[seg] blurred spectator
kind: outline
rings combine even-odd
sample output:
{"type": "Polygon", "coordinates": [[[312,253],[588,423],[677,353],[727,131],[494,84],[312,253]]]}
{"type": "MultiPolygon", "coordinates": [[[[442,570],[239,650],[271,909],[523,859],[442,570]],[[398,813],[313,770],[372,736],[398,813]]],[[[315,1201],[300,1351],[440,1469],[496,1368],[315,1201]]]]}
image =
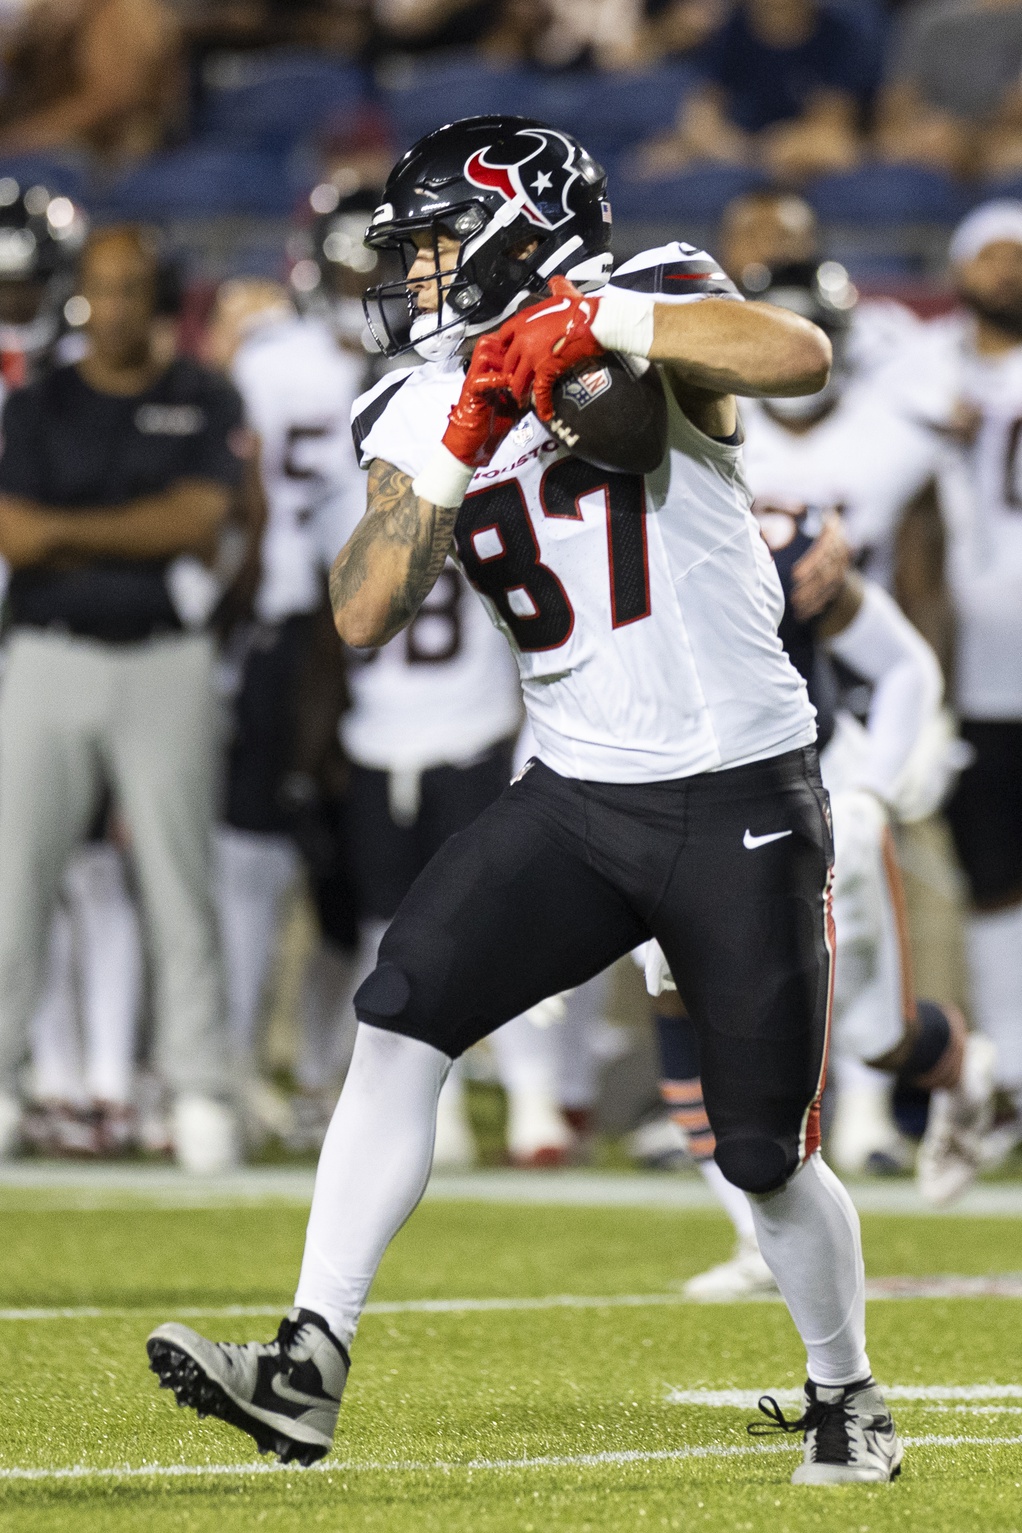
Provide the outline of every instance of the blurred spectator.
{"type": "Polygon", "coordinates": [[[174,0],[174,8],[182,23],[186,40],[201,52],[221,48],[232,49],[289,45],[322,47],[336,53],[353,56],[363,47],[367,39],[369,0],[174,0]]]}
{"type": "Polygon", "coordinates": [[[492,28],[502,7],[493,4],[493,0],[371,0],[370,9],[376,51],[418,52],[447,47],[468,47],[480,41],[492,28]]]}
{"type": "Polygon", "coordinates": [[[10,154],[76,146],[118,158],[143,155],[158,147],[179,124],[184,102],[179,30],[171,9],[161,0],[37,0],[26,11],[4,50],[4,90],[0,100],[0,148],[10,154]]]}
{"type": "Polygon", "coordinates": [[[643,147],[638,169],[647,176],[666,176],[696,161],[758,165],[779,181],[790,182],[852,167],[861,155],[859,114],[872,83],[871,64],[863,30],[847,12],[829,10],[817,0],[743,0],[701,51],[697,62],[704,83],[683,101],[674,132],[643,147]]]}
{"type": "Polygon", "coordinates": [[[1022,96],[1018,90],[1022,61],[1022,0],[929,0],[908,10],[899,22],[890,55],[886,82],[879,99],[876,138],[878,150],[886,160],[932,166],[955,174],[994,173],[1022,165],[1022,96]]]}
{"type": "Polygon", "coordinates": [[[640,32],[638,48],[640,53],[649,59],[683,55],[703,44],[724,21],[730,0],[669,0],[666,5],[654,6],[648,3],[646,7],[648,14],[640,32]]]}
{"type": "Polygon", "coordinates": [[[189,361],[163,362],[152,350],[152,325],[158,297],[156,256],[139,230],[122,226],[94,233],[83,255],[81,295],[89,307],[89,352],[77,366],[58,367],[8,399],[3,416],[4,449],[0,464],[0,550],[13,569],[8,601],[12,629],[0,713],[0,1153],[10,1153],[18,1132],[17,1080],[30,1018],[40,991],[47,934],[64,868],[90,827],[103,783],[111,783],[130,833],[152,957],[158,1066],[175,1097],[174,1126],[178,1157],[194,1170],[232,1164],[237,1152],[210,870],[211,828],[217,769],[217,729],[212,682],[212,644],[199,628],[208,611],[210,577],[198,560],[211,561],[241,473],[240,401],[232,387],[189,361]]]}

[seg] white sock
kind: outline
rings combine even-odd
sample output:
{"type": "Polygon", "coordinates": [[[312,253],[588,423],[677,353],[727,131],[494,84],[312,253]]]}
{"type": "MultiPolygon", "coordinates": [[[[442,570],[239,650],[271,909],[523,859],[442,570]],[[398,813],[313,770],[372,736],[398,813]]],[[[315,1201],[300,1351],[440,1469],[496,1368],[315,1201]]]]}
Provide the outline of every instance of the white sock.
{"type": "Polygon", "coordinates": [[[845,1188],[816,1152],[779,1191],[750,1198],[759,1248],[776,1280],[807,1351],[808,1376],[817,1384],[836,1387],[868,1377],[871,1369],[865,1350],[865,1282],[858,1215],[845,1188]]]}
{"type": "Polygon", "coordinates": [[[752,1243],[756,1237],[753,1215],[749,1200],[744,1192],[727,1181],[716,1162],[711,1159],[698,1161],[698,1168],[701,1174],[734,1226],[739,1239],[744,1243],[752,1243]]]}
{"type": "Polygon", "coordinates": [[[971,915],[968,924],[968,951],[974,1019],[979,1030],[993,1041],[997,1049],[997,1085],[1010,1092],[1022,1091],[1022,904],[1001,911],[971,915]]]}
{"type": "Polygon", "coordinates": [[[59,904],[55,909],[50,931],[43,993],[30,1026],[33,1092],[40,1100],[63,1101],[85,1106],[79,1028],[72,973],[72,931],[70,918],[65,905],[59,904]]]}
{"type": "Polygon", "coordinates": [[[438,1095],[452,1065],[449,1057],[425,1043],[360,1023],[348,1076],[330,1125],[320,1158],[295,1304],[321,1314],[344,1345],[350,1345],[371,1284],[387,1245],[415,1208],[425,1189],[432,1160],[438,1095]]]}
{"type": "Polygon", "coordinates": [[[135,1049],[141,1002],[143,971],[142,940],[138,911],[128,889],[121,852],[111,843],[96,843],[83,848],[71,862],[65,880],[74,928],[85,1053],[85,1084],[91,1099],[125,1107],[132,1099],[135,1049]]]}
{"type": "Polygon", "coordinates": [[[220,826],[216,833],[217,891],[226,975],[229,1028],[239,1061],[247,1067],[253,1067],[262,994],[277,942],[281,899],[298,873],[298,851],[289,837],[241,831],[231,826],[220,826]]]}

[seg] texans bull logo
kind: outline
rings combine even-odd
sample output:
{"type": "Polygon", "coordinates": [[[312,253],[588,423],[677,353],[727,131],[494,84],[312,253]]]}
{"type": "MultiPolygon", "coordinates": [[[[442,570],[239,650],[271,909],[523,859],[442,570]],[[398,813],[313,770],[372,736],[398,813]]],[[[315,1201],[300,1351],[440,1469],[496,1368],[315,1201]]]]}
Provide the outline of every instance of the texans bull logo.
{"type": "Polygon", "coordinates": [[[572,212],[567,203],[568,190],[581,173],[574,163],[575,147],[556,131],[523,130],[515,135],[516,139],[534,141],[534,146],[511,164],[491,164],[487,158],[489,147],[475,151],[466,162],[464,173],[469,182],[479,187],[500,192],[508,202],[518,202],[527,220],[537,227],[551,232],[570,220],[572,212]]]}

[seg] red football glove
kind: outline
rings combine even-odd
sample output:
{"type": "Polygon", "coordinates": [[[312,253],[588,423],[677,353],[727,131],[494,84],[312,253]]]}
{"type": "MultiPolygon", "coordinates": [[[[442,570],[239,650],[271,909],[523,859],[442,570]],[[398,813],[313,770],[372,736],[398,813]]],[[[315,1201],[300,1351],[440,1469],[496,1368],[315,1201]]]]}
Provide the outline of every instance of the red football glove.
{"type": "Polygon", "coordinates": [[[544,422],[553,416],[552,387],[556,378],[584,359],[603,355],[604,349],[592,334],[591,326],[599,307],[599,299],[584,296],[565,278],[556,275],[550,279],[551,298],[521,311],[506,322],[497,333],[507,348],[503,368],[510,376],[512,392],[521,406],[526,404],[531,390],[536,413],[544,422]]]}
{"type": "Polygon", "coordinates": [[[496,333],[481,337],[476,344],[460,396],[450,413],[449,422],[442,439],[444,445],[452,455],[468,467],[477,468],[488,464],[495,450],[519,417],[520,411],[514,398],[504,361],[507,346],[496,333]]]}

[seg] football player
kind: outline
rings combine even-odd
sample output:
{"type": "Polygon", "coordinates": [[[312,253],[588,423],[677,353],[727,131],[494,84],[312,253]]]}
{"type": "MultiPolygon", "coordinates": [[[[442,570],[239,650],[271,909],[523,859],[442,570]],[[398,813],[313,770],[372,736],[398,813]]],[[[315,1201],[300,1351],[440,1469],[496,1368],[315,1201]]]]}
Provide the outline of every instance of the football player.
{"type": "Polygon", "coordinates": [[[992,1158],[1003,1155],[1022,1137],[1022,521],[1022,202],[996,201],[977,208],[959,227],[949,248],[952,271],[962,310],[933,324],[904,360],[905,405],[959,442],[947,496],[949,541],[948,575],[955,612],[956,646],[954,697],[963,736],[975,753],[948,807],[948,817],[971,897],[968,944],[972,1005],[977,1025],[998,1047],[997,1083],[1004,1095],[1005,1117],[988,1144],[992,1158]]]}
{"type": "MultiPolygon", "coordinates": [[[[871,373],[857,370],[852,355],[862,306],[842,266],[812,261],[759,268],[754,280],[761,296],[813,318],[831,337],[836,360],[826,389],[812,398],[749,401],[743,408],[746,472],[754,495],[780,504],[838,505],[860,569],[889,590],[896,590],[945,663],[949,661],[946,598],[920,583],[922,539],[940,527],[935,486],[944,482],[949,454],[946,441],[900,401],[901,383],[878,388],[871,373]]],[[[891,1082],[846,1059],[836,1059],[834,1076],[838,1106],[831,1139],[831,1153],[842,1170],[859,1171],[870,1165],[896,1164],[903,1153],[890,1110],[891,1082]]],[[[928,802],[914,807],[911,827],[899,831],[900,842],[926,850],[927,866],[946,870],[946,884],[953,887],[954,870],[946,832],[928,817],[939,805],[941,785],[949,785],[948,773],[936,760],[943,748],[950,763],[950,741],[941,746],[939,727],[932,727],[936,771],[928,802]]],[[[929,985],[946,1000],[957,994],[956,975],[946,953],[954,951],[961,920],[955,899],[927,887],[921,893],[928,925],[946,938],[936,964],[931,945],[921,954],[929,985]]],[[[904,365],[886,367],[888,379],[904,365]]]]}
{"type": "MultiPolygon", "coordinates": [[[[134,1050],[141,992],[141,951],[137,912],[128,887],[122,849],[105,835],[107,809],[103,809],[93,839],[75,855],[65,877],[52,927],[45,990],[31,1028],[33,1100],[21,1128],[28,1142],[57,1153],[98,1154],[122,1150],[133,1135],[132,1097],[134,1050]]],[[[84,342],[68,322],[81,323],[80,299],[74,302],[74,264],[86,233],[86,219],[76,204],[38,184],[24,186],[8,175],[0,179],[0,406],[8,391],[28,383],[54,362],[72,360],[84,342]]],[[[6,589],[7,572],[0,560],[0,590],[6,589]]]]}
{"type": "Polygon", "coordinates": [[[232,1421],[286,1459],[310,1462],[329,1451],[360,1311],[384,1249],[419,1201],[429,1174],[437,1096],[456,1056],[514,1015],[591,977],[644,940],[659,939],[697,1025],[705,1098],[722,1173],[751,1195],[758,1240],[808,1350],[805,1414],[776,1426],[805,1434],[796,1483],[889,1482],[903,1452],[865,1352],[863,1263],[855,1205],[819,1156],[818,1110],[829,1022],[831,832],[806,687],[777,638],[783,596],[742,476],[736,392],[776,396],[819,391],[827,377],[831,349],[821,330],[784,310],[744,302],[710,256],[673,242],[627,261],[608,285],[610,220],[605,174],[573,137],[524,118],[489,117],[447,125],[413,146],[392,173],[366,239],[403,252],[407,277],[376,289],[372,321],[387,350],[425,349],[428,365],[393,378],[355,417],[369,477],[367,513],[333,565],[330,592],[339,633],[356,648],[382,645],[412,622],[444,568],[452,548],[517,658],[538,755],[495,803],[441,849],[400,906],[355,1004],[360,1023],[352,1063],[321,1154],[296,1304],[269,1345],[215,1345],[180,1324],[160,1326],[148,1340],[150,1364],[182,1402],[232,1421]],[[558,378],[612,351],[657,364],[666,392],[668,449],[645,478],[596,467],[547,433],[558,378]]]}

